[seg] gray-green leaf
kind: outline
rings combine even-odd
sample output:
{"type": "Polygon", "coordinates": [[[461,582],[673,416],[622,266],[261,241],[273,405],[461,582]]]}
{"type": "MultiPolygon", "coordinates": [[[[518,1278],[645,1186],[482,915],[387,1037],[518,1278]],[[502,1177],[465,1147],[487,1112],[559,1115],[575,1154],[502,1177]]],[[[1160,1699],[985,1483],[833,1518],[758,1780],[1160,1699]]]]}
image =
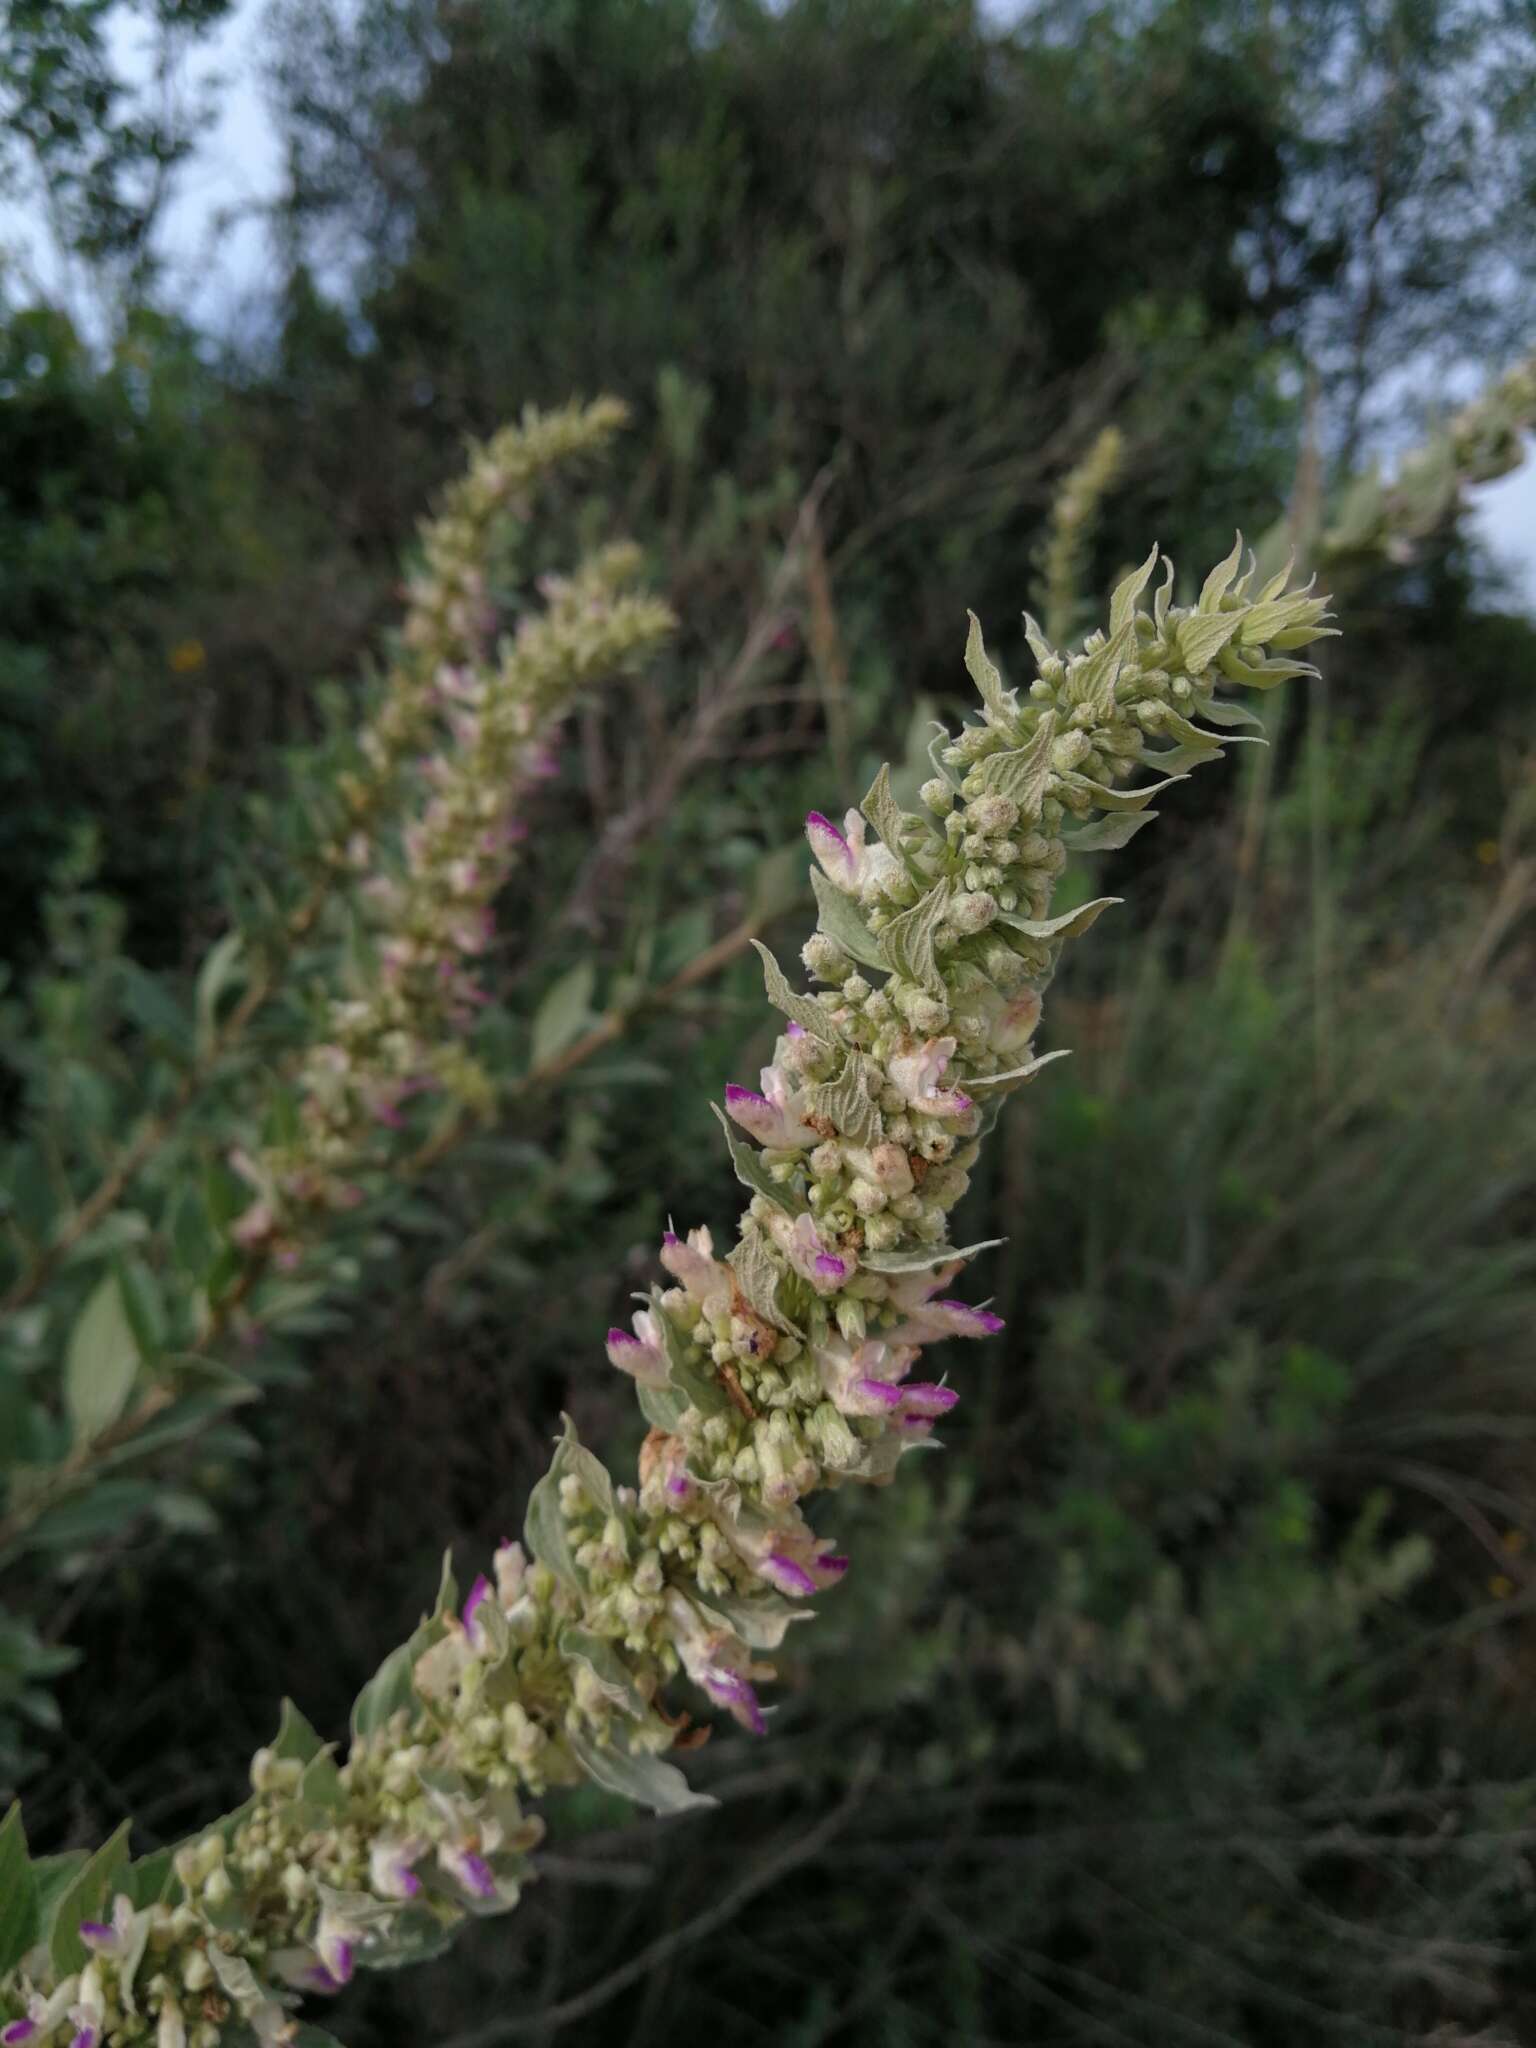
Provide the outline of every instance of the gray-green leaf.
{"type": "Polygon", "coordinates": [[[1123,899],[1105,897],[1097,899],[1055,917],[1041,920],[1026,919],[1010,913],[1000,914],[997,921],[1034,939],[1045,941],[1075,937],[1085,932],[1106,909],[1120,903],[1123,899]]]}
{"type": "Polygon", "coordinates": [[[864,815],[875,828],[886,847],[895,855],[900,856],[900,836],[904,818],[892,790],[889,764],[882,764],[861,806],[864,815]]]}
{"type": "Polygon", "coordinates": [[[566,1742],[580,1765],[597,1784],[625,1798],[649,1807],[659,1815],[715,1806],[719,1802],[692,1789],[681,1771],[658,1756],[630,1754],[615,1747],[603,1747],[581,1735],[567,1735],[566,1742]]]}
{"type": "Polygon", "coordinates": [[[855,900],[841,890],[817,867],[811,869],[811,879],[819,910],[818,927],[853,958],[863,964],[884,968],[885,962],[877,941],[868,928],[855,900]]]}
{"type": "Polygon", "coordinates": [[[799,1208],[786,1188],[773,1181],[759,1151],[737,1135],[725,1113],[718,1104],[710,1104],[720,1122],[735,1172],[742,1185],[763,1196],[790,1215],[797,1214],[799,1208]]]}
{"type": "Polygon", "coordinates": [[[118,1420],[126,1405],[140,1362],[140,1353],[125,1309],[117,1275],[108,1273],[97,1283],[74,1325],[69,1338],[64,1367],[64,1397],[77,1445],[91,1442],[118,1420]]]}
{"type": "Polygon", "coordinates": [[[983,701],[988,723],[1000,728],[1010,725],[1017,714],[1017,703],[1013,692],[1005,689],[999,672],[986,653],[980,622],[974,612],[968,612],[970,623],[965,653],[965,665],[983,701]]]}
{"type": "Polygon", "coordinates": [[[867,1089],[860,1055],[852,1054],[836,1079],[815,1087],[808,1092],[808,1102],[812,1113],[830,1120],[838,1132],[867,1148],[880,1142],[883,1129],[882,1118],[867,1089]]]}
{"type": "Polygon", "coordinates": [[[979,768],[983,785],[990,792],[1008,797],[1018,804],[1023,817],[1033,824],[1039,817],[1051,774],[1051,748],[1056,726],[1055,712],[1046,711],[1028,742],[1021,747],[986,757],[979,768]]]}
{"type": "Polygon", "coordinates": [[[836,1027],[826,1009],[811,997],[798,993],[792,989],[773,955],[763,943],[754,939],[753,944],[763,963],[766,992],[771,1003],[822,1043],[833,1045],[840,1043],[836,1027]]]}
{"type": "Polygon", "coordinates": [[[1125,846],[1140,829],[1159,815],[1156,811],[1144,810],[1105,817],[1061,835],[1069,852],[1084,853],[1117,850],[1125,846]]]}
{"type": "Polygon", "coordinates": [[[595,984],[595,969],[591,961],[583,961],[558,978],[547,990],[535,1014],[532,1025],[531,1068],[536,1071],[548,1065],[570,1046],[592,1020],[591,1002],[595,984]]]}
{"type": "Polygon", "coordinates": [[[11,1970],[36,1939],[37,1891],[28,1852],[19,1804],[13,1804],[0,1830],[0,1976],[11,1970]]]}
{"type": "Polygon", "coordinates": [[[921,984],[937,997],[943,995],[943,982],[938,968],[934,945],[935,934],[949,906],[951,889],[948,881],[940,881],[910,909],[891,919],[879,935],[879,942],[886,961],[893,970],[907,980],[921,984]]]}
{"type": "Polygon", "coordinates": [[[778,1289],[783,1270],[761,1231],[750,1221],[744,1229],[741,1240],[728,1259],[743,1297],[764,1321],[785,1333],[800,1334],[796,1326],[778,1306],[778,1289]]]}

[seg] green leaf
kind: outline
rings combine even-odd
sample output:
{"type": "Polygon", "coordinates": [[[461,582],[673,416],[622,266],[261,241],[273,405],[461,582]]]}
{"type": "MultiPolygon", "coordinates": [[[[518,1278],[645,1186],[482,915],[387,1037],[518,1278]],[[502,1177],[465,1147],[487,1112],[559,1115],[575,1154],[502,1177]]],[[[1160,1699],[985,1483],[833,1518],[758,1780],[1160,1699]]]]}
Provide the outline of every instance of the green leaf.
{"type": "Polygon", "coordinates": [[[195,1282],[202,1282],[217,1249],[201,1189],[193,1181],[185,1181],[181,1187],[171,1208],[168,1231],[172,1254],[179,1270],[195,1282]]]}
{"type": "Polygon", "coordinates": [[[160,978],[131,962],[119,962],[124,1010],[149,1041],[158,1040],[175,1053],[185,1053],[193,1043],[191,1020],[160,978]]]}
{"type": "Polygon", "coordinates": [[[719,1104],[711,1104],[711,1108],[720,1121],[735,1173],[742,1185],[763,1196],[790,1215],[798,1214],[801,1205],[797,1205],[785,1187],[773,1181],[759,1151],[740,1137],[719,1104]]]}
{"type": "Polygon", "coordinates": [[[89,1491],[63,1501],[46,1511],[26,1532],[24,1540],[28,1548],[65,1548],[93,1543],[122,1529],[132,1518],[153,1506],[157,1489],[145,1481],[107,1479],[94,1484],[89,1491]]]}
{"type": "Polygon", "coordinates": [[[1197,611],[1202,614],[1216,613],[1222,600],[1237,574],[1240,565],[1243,547],[1243,538],[1239,529],[1232,551],[1208,575],[1202,587],[1197,604],[1197,611]]]}
{"type": "Polygon", "coordinates": [[[441,1635],[441,1622],[424,1621],[407,1641],[390,1652],[372,1678],[363,1686],[354,1703],[351,1716],[351,1729],[354,1739],[365,1738],[387,1723],[396,1712],[415,1708],[415,1694],[412,1680],[416,1661],[441,1635]]]}
{"type": "Polygon", "coordinates": [[[1138,600],[1145,589],[1155,569],[1159,556],[1159,548],[1155,543],[1145,561],[1138,570],[1133,571],[1116,587],[1111,600],[1109,620],[1109,631],[1111,639],[1133,620],[1138,600]]]}
{"type": "Polygon", "coordinates": [[[811,881],[819,908],[818,925],[821,930],[856,961],[883,969],[886,964],[877,941],[868,928],[854,898],[841,891],[818,867],[811,868],[811,881]]]}
{"type": "Polygon", "coordinates": [[[800,1330],[778,1306],[778,1289],[784,1271],[763,1234],[754,1223],[748,1222],[738,1245],[728,1259],[743,1297],[763,1320],[785,1333],[800,1335],[800,1330]]]}
{"type": "Polygon", "coordinates": [[[1018,804],[1023,818],[1032,823],[1039,819],[1051,775],[1051,748],[1055,732],[1056,714],[1048,710],[1042,716],[1031,738],[1020,748],[986,757],[980,765],[980,775],[985,788],[992,793],[1009,797],[1018,804]]]}
{"type": "Polygon", "coordinates": [[[561,1630],[558,1640],[559,1651],[566,1659],[581,1663],[588,1669],[602,1694],[614,1706],[634,1719],[644,1719],[646,1705],[636,1686],[632,1675],[623,1662],[612,1642],[574,1625],[569,1625],[561,1630]]]}
{"type": "Polygon", "coordinates": [[[966,667],[982,699],[988,723],[999,728],[1010,726],[1017,715],[1016,695],[1004,687],[1001,675],[986,653],[983,635],[979,620],[974,612],[967,612],[970,623],[964,659],[966,667]]]}
{"type": "Polygon", "coordinates": [[[829,1119],[838,1131],[862,1146],[869,1147],[879,1143],[884,1129],[881,1114],[869,1095],[861,1057],[851,1053],[838,1077],[808,1090],[807,1101],[812,1114],[829,1119]]]}
{"type": "Polygon", "coordinates": [[[78,1933],[81,1921],[110,1919],[109,1901],[129,1863],[128,1844],[131,1823],[126,1820],[78,1871],[58,1895],[47,1934],[50,1958],[59,1976],[71,1974],[83,1968],[90,1955],[78,1933]]]}
{"type": "Polygon", "coordinates": [[[629,1754],[615,1747],[602,1747],[581,1735],[566,1735],[567,1744],[588,1776],[606,1789],[664,1815],[717,1805],[717,1801],[692,1790],[682,1772],[659,1757],[629,1754]]]}
{"type": "Polygon", "coordinates": [[[119,1883],[119,1889],[127,1895],[135,1908],[139,1910],[158,1903],[169,1903],[177,1884],[174,1869],[175,1848],[167,1846],[129,1864],[119,1883]]]}
{"type": "Polygon", "coordinates": [[[875,828],[881,840],[891,853],[901,858],[900,837],[905,818],[891,788],[890,766],[882,764],[861,806],[864,815],[875,828]]]}
{"type": "Polygon", "coordinates": [[[1210,697],[1197,701],[1198,714],[1210,723],[1226,727],[1245,726],[1265,731],[1263,719],[1247,704],[1229,699],[1210,697]]]}
{"type": "Polygon", "coordinates": [[[949,906],[952,886],[946,879],[938,883],[910,909],[892,918],[879,933],[880,948],[892,970],[907,980],[920,984],[937,996],[943,996],[944,987],[937,963],[934,944],[935,934],[949,906]]]}
{"type": "Polygon", "coordinates": [[[1076,937],[1087,931],[1105,909],[1121,903],[1123,899],[1105,897],[1094,900],[1053,918],[1038,920],[1023,918],[1011,913],[1001,913],[996,921],[1033,939],[1047,941],[1076,937]]]}
{"type": "Polygon", "coordinates": [[[244,942],[239,931],[230,931],[212,945],[199,971],[195,986],[196,1033],[199,1055],[206,1056],[212,1049],[218,1029],[218,1009],[222,996],[232,984],[240,965],[244,942]]]}
{"type": "Polygon", "coordinates": [[[841,1043],[836,1027],[826,1009],[813,998],[796,992],[790,986],[772,953],[760,941],[754,940],[753,944],[763,963],[766,992],[771,1003],[783,1013],[802,1025],[806,1032],[824,1044],[837,1045],[841,1043]]]}
{"type": "MultiPolygon", "coordinates": [[[[663,1303],[661,1288],[652,1287],[650,1305],[667,1354],[671,1391],[679,1397],[679,1415],[687,1405],[695,1408],[706,1417],[724,1412],[732,1405],[723,1385],[696,1361],[663,1303]]],[[[642,1405],[646,1393],[656,1391],[641,1387],[642,1405]]],[[[662,1428],[672,1425],[658,1422],[662,1428]]]]}
{"type": "Polygon", "coordinates": [[[1073,793],[1086,797],[1093,806],[1111,812],[1131,812],[1143,810],[1151,799],[1187,777],[1181,774],[1139,788],[1119,789],[1101,785],[1075,773],[1070,779],[1069,787],[1073,793]]]}
{"type": "Polygon", "coordinates": [[[117,1275],[108,1273],[97,1283],[75,1323],[69,1337],[64,1366],[64,1400],[78,1446],[92,1442],[121,1417],[139,1367],[140,1355],[125,1308],[117,1275]]]}
{"type": "Polygon", "coordinates": [[[142,1259],[134,1255],[123,1254],[113,1262],[126,1315],[140,1358],[147,1361],[156,1357],[164,1344],[167,1322],[162,1294],[154,1273],[142,1259]]]}
{"type": "Polygon", "coordinates": [[[1179,657],[1190,674],[1197,675],[1206,670],[1238,632],[1244,617],[1242,609],[1209,615],[1194,613],[1187,613],[1178,621],[1175,636],[1179,657]]]}
{"type": "Polygon", "coordinates": [[[1144,810],[1108,816],[1061,835],[1069,852],[1086,853],[1117,850],[1125,846],[1142,827],[1160,815],[1157,811],[1144,810]]]}
{"type": "Polygon", "coordinates": [[[321,1753],[325,1747],[321,1737],[290,1698],[282,1701],[279,1729],[270,1746],[274,1755],[284,1759],[293,1759],[306,1764],[321,1753]]]}
{"type": "Polygon", "coordinates": [[[1060,1048],[1037,1057],[1020,1067],[992,1075],[967,1078],[966,1087],[971,1090],[1029,1079],[1054,1061],[1070,1055],[1070,1048],[1060,1048]]]}
{"type": "Polygon", "coordinates": [[[788,1629],[795,1621],[813,1618],[814,1609],[795,1606],[781,1596],[772,1593],[763,1596],[695,1591],[693,1596],[697,1605],[725,1623],[751,1647],[772,1650],[780,1646],[788,1629]]]}
{"type": "Polygon", "coordinates": [[[537,1483],[530,1493],[523,1538],[530,1553],[578,1593],[583,1587],[574,1559],[560,1499],[561,1481],[567,1476],[577,1477],[602,1514],[613,1516],[616,1507],[611,1479],[600,1462],[581,1446],[570,1417],[563,1418],[566,1432],[558,1444],[549,1470],[537,1483]]]}
{"type": "Polygon", "coordinates": [[[1005,1240],[985,1240],[963,1249],[945,1245],[933,1245],[860,1254],[860,1267],[882,1274],[898,1274],[922,1271],[956,1260],[968,1260],[983,1251],[1001,1245],[1005,1240]]]}
{"type": "Polygon", "coordinates": [[[77,1849],[33,1860],[31,1865],[36,1897],[34,1940],[46,1945],[50,1940],[60,1900],[89,1859],[90,1851],[77,1849]]]}
{"type": "Polygon", "coordinates": [[[559,1579],[576,1591],[581,1591],[581,1581],[575,1565],[560,1501],[558,1480],[552,1471],[543,1476],[530,1491],[524,1526],[524,1541],[530,1555],[549,1569],[559,1579]]]}
{"type": "Polygon", "coordinates": [[[591,1004],[596,978],[595,968],[590,960],[584,960],[559,977],[546,992],[533,1018],[530,1063],[535,1072],[551,1063],[572,1044],[593,1019],[591,1004]]]}
{"type": "Polygon", "coordinates": [[[1114,712],[1116,687],[1128,652],[1135,638],[1134,624],[1127,623],[1077,668],[1070,679],[1077,701],[1089,709],[1098,724],[1107,723],[1114,712]]]}
{"type": "Polygon", "coordinates": [[[0,1978],[13,1968],[36,1940],[37,1888],[28,1853],[19,1804],[12,1805],[0,1830],[0,1978]]]}

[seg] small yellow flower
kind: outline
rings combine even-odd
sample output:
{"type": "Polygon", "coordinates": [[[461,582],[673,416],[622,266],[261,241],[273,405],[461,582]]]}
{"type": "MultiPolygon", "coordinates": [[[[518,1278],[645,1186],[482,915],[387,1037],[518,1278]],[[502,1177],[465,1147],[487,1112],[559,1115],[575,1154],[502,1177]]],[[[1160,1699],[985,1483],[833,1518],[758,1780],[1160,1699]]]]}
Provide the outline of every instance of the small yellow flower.
{"type": "Polygon", "coordinates": [[[207,656],[203,643],[198,638],[189,638],[178,643],[172,648],[169,657],[169,664],[172,671],[180,676],[192,674],[205,667],[207,656]]]}
{"type": "Polygon", "coordinates": [[[1498,864],[1500,856],[1498,841],[1486,837],[1476,845],[1475,854],[1478,861],[1485,866],[1494,866],[1498,864]]]}
{"type": "Polygon", "coordinates": [[[1499,1574],[1492,1577],[1488,1583],[1488,1592],[1496,1599],[1504,1600],[1510,1597],[1515,1590],[1513,1582],[1505,1575],[1499,1574]]]}

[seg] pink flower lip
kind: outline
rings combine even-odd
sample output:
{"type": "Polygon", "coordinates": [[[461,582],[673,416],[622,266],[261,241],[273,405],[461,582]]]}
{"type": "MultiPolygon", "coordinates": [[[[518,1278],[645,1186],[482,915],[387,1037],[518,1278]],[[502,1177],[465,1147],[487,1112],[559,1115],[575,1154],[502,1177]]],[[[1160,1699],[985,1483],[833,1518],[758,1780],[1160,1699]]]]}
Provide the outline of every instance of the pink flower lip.
{"type": "Polygon", "coordinates": [[[727,1103],[749,1103],[760,1104],[765,1108],[772,1108],[765,1096],[735,1084],[727,1084],[726,1093],[727,1103]]]}
{"type": "Polygon", "coordinates": [[[890,1408],[898,1407],[903,1397],[903,1389],[893,1383],[869,1377],[860,1377],[853,1382],[854,1389],[890,1408]]]}
{"type": "Polygon", "coordinates": [[[849,843],[842,831],[817,810],[807,814],[806,821],[807,831],[824,832],[837,842],[846,852],[849,843]]]}
{"type": "Polygon", "coordinates": [[[956,1300],[942,1300],[932,1305],[938,1308],[953,1311],[968,1321],[977,1324],[989,1334],[997,1334],[1005,1328],[1005,1320],[990,1310],[976,1308],[956,1300]]]}
{"type": "Polygon", "coordinates": [[[806,1035],[804,1027],[794,1020],[789,1020],[785,1026],[786,1035],[792,1038],[800,1038],[806,1035]]]}
{"type": "Polygon", "coordinates": [[[803,1595],[813,1595],[818,1589],[815,1581],[809,1573],[792,1559],[775,1551],[764,1560],[766,1573],[780,1590],[803,1595]]]}
{"type": "Polygon", "coordinates": [[[959,1399],[958,1390],[936,1383],[920,1383],[903,1389],[903,1406],[907,1415],[927,1418],[946,1413],[956,1405],[959,1399]]]}
{"type": "Polygon", "coordinates": [[[686,1498],[692,1490],[691,1482],[686,1476],[679,1474],[673,1474],[666,1482],[666,1490],[678,1498],[686,1498]]]}
{"type": "Polygon", "coordinates": [[[481,1604],[490,1597],[491,1590],[488,1579],[482,1574],[477,1576],[463,1605],[462,1616],[465,1629],[474,1632],[475,1618],[481,1604]]]}
{"type": "Polygon", "coordinates": [[[831,1277],[842,1278],[846,1276],[847,1269],[846,1262],[839,1257],[824,1253],[817,1256],[815,1263],[818,1271],[831,1277]]]}

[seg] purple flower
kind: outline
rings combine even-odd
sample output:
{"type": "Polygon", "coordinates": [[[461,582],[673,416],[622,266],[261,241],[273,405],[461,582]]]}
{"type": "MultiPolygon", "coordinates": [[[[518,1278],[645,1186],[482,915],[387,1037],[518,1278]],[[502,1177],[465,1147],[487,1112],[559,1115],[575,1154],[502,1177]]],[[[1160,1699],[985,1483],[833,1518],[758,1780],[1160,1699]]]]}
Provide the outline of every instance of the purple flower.
{"type": "Polygon", "coordinates": [[[748,1681],[738,1673],[721,1667],[708,1667],[700,1680],[705,1691],[719,1704],[725,1706],[740,1725],[759,1735],[766,1733],[766,1721],[754,1689],[748,1681]]]}
{"type": "Polygon", "coordinates": [[[491,1586],[486,1576],[482,1574],[476,1577],[462,1610],[462,1618],[465,1630],[472,1644],[478,1649],[484,1648],[483,1631],[478,1625],[477,1616],[482,1604],[493,1596],[491,1586]]]}
{"type": "Polygon", "coordinates": [[[370,1849],[370,1886],[375,1893],[386,1898],[404,1899],[418,1896],[422,1884],[411,1865],[425,1852],[426,1843],[417,1838],[401,1840],[385,1836],[376,1838],[370,1849]]]}
{"type": "Polygon", "coordinates": [[[845,1283],[851,1269],[849,1261],[832,1253],[820,1236],[810,1215],[804,1212],[792,1221],[781,1211],[775,1211],[768,1226],[776,1244],[794,1269],[822,1295],[834,1293],[845,1283]]]}
{"type": "Polygon", "coordinates": [[[654,1313],[643,1309],[633,1317],[635,1335],[613,1327],[608,1332],[606,1348],[610,1362],[643,1384],[658,1388],[667,1385],[669,1380],[669,1363],[661,1330],[654,1313]]]}
{"type": "Polygon", "coordinates": [[[856,893],[866,868],[865,821],[857,811],[849,811],[845,819],[845,830],[840,830],[820,812],[811,812],[806,819],[806,834],[816,859],[830,880],[845,893],[856,893]]]}
{"type": "Polygon", "coordinates": [[[496,1896],[496,1880],[490,1865],[482,1856],[468,1846],[445,1842],[438,1847],[438,1859],[442,1867],[466,1891],[476,1898],[486,1899],[496,1896]]]}
{"type": "Polygon", "coordinates": [[[24,2017],[8,2024],[0,2030],[0,2044],[4,2044],[4,2048],[19,2048],[19,2044],[29,2041],[38,2031],[38,2021],[24,2017]]]}
{"type": "Polygon", "coordinates": [[[992,1311],[951,1299],[928,1301],[921,1305],[895,1330],[885,1333],[888,1342],[899,1345],[921,1345],[952,1336],[975,1338],[996,1335],[1005,1327],[1004,1320],[992,1311]]]}
{"type": "Polygon", "coordinates": [[[817,1144],[820,1134],[802,1118],[803,1094],[792,1087],[788,1076],[775,1065],[761,1070],[762,1094],[731,1083],[726,1090],[726,1105],[729,1115],[763,1145],[775,1149],[802,1149],[817,1144]]]}
{"type": "Polygon", "coordinates": [[[781,1552],[775,1551],[769,1553],[758,1565],[759,1573],[778,1590],[792,1597],[813,1595],[818,1589],[815,1581],[805,1568],[781,1552]]]}
{"type": "Polygon", "coordinates": [[[660,1255],[663,1266],[684,1288],[689,1296],[709,1313],[713,1306],[729,1305],[734,1291],[734,1274],[729,1266],[714,1259],[711,1233],[705,1226],[689,1232],[686,1242],[670,1229],[665,1234],[660,1255]]]}
{"type": "Polygon", "coordinates": [[[892,1057],[888,1064],[889,1079],[916,1111],[927,1116],[944,1119],[965,1115],[974,1107],[972,1100],[959,1091],[942,1089],[939,1084],[957,1045],[953,1036],[928,1040],[918,1049],[892,1057]]]}

